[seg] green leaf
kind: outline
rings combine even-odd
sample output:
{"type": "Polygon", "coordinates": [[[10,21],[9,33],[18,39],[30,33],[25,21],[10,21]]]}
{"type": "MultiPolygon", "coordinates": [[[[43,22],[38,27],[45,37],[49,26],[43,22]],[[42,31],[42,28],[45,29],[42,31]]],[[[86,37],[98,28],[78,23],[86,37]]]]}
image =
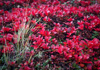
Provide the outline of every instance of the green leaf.
{"type": "Polygon", "coordinates": [[[78,69],[81,67],[79,66],[74,62],[72,66],[78,69]]]}
{"type": "Polygon", "coordinates": [[[51,40],[55,37],[53,35],[52,38],[48,41],[53,41],[51,40]]]}
{"type": "Polygon", "coordinates": [[[92,39],[97,38],[94,36],[92,36],[92,39]]]}
{"type": "Polygon", "coordinates": [[[93,32],[96,34],[98,34],[98,32],[96,31],[93,32]]]}
{"type": "Polygon", "coordinates": [[[68,27],[66,24],[65,27],[68,27]]]}
{"type": "Polygon", "coordinates": [[[3,46],[4,45],[0,45],[0,50],[3,46]]]}
{"type": "Polygon", "coordinates": [[[0,65],[0,70],[6,70],[7,68],[7,66],[5,65],[1,66],[0,65]]]}
{"type": "Polygon", "coordinates": [[[40,66],[40,63],[39,63],[34,67],[36,68],[40,66]]]}
{"type": "Polygon", "coordinates": [[[58,70],[61,70],[61,67],[59,67],[58,70]]]}
{"type": "Polygon", "coordinates": [[[40,67],[40,63],[39,63],[35,66],[36,70],[40,70],[39,65],[40,67]]]}
{"type": "Polygon", "coordinates": [[[14,45],[12,42],[9,42],[9,44],[14,45]]]}
{"type": "Polygon", "coordinates": [[[79,35],[79,31],[77,29],[76,31],[76,35],[79,35]]]}
{"type": "Polygon", "coordinates": [[[33,47],[29,47],[30,51],[33,50],[35,49],[33,47]]]}
{"type": "Polygon", "coordinates": [[[77,17],[78,15],[77,14],[73,17],[77,17]]]}
{"type": "Polygon", "coordinates": [[[63,46],[63,43],[61,39],[59,40],[59,44],[62,44],[63,46]]]}
{"type": "Polygon", "coordinates": [[[0,34],[0,38],[3,38],[2,34],[1,36],[0,34]]]}
{"type": "Polygon", "coordinates": [[[88,48],[85,44],[85,48],[88,49],[88,48]]]}
{"type": "Polygon", "coordinates": [[[97,37],[99,34],[97,31],[94,31],[92,35],[92,39],[97,37]]]}
{"type": "Polygon", "coordinates": [[[75,68],[77,69],[75,70],[85,70],[82,68],[74,62],[72,66],[75,68]]]}
{"type": "Polygon", "coordinates": [[[81,50],[83,54],[84,54],[83,50],[81,50]]]}
{"type": "Polygon", "coordinates": [[[4,55],[3,54],[0,60],[2,63],[5,63],[4,55]]]}
{"type": "Polygon", "coordinates": [[[46,60],[43,64],[43,66],[46,66],[47,64],[51,59],[46,60]]]}

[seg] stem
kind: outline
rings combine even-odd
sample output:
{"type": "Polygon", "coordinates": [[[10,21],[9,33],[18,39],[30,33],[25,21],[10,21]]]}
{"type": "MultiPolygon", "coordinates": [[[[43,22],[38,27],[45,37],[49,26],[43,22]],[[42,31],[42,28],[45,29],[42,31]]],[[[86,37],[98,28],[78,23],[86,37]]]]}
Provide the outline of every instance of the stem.
{"type": "Polygon", "coordinates": [[[30,63],[32,56],[33,55],[31,55],[28,61],[30,63]]]}

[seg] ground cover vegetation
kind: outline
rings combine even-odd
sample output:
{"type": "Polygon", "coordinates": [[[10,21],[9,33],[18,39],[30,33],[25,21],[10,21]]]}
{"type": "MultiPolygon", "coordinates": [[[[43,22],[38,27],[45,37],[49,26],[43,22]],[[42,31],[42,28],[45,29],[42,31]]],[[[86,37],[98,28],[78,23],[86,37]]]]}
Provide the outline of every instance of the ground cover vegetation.
{"type": "Polygon", "coordinates": [[[0,0],[0,69],[3,70],[100,70],[100,5],[99,0],[0,0]]]}

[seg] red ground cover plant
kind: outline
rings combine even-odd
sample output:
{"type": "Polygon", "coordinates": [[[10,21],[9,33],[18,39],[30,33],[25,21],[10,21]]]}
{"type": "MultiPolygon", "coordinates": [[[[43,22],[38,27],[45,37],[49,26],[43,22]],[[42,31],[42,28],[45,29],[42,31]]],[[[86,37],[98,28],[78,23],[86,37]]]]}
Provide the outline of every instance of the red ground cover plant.
{"type": "Polygon", "coordinates": [[[100,5],[98,1],[84,0],[0,0],[0,69],[3,70],[100,70],[100,5]]]}

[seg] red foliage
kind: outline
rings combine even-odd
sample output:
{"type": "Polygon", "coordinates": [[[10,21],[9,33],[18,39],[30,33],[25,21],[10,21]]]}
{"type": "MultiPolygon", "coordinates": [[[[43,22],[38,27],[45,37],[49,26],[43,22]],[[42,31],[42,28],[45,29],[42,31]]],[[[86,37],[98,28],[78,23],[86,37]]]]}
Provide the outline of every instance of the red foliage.
{"type": "MultiPolygon", "coordinates": [[[[61,61],[61,63],[64,64],[64,60],[65,61],[71,62],[71,64],[65,65],[65,67],[68,67],[68,65],[71,67],[70,65],[74,62],[75,63],[86,70],[100,70],[100,4],[92,4],[93,3],[89,0],[76,0],[72,2],[73,1],[67,0],[60,0],[62,1],[56,0],[21,0],[3,1],[4,0],[0,1],[0,44],[4,46],[2,47],[0,47],[0,53],[5,54],[3,53],[7,54],[7,53],[15,55],[16,46],[15,46],[18,42],[20,45],[22,39],[22,35],[19,37],[21,38],[19,42],[18,41],[18,30],[24,27],[25,25],[25,30],[29,29],[28,33],[25,33],[25,41],[23,44],[28,47],[28,50],[26,51],[24,57],[26,58],[21,61],[23,62],[17,63],[17,61],[11,62],[13,61],[9,61],[8,66],[9,68],[9,65],[13,67],[13,65],[20,70],[30,70],[34,69],[36,65],[40,62],[40,69],[42,64],[42,63],[50,57],[51,59],[50,63],[56,67],[58,63],[58,67],[59,69],[59,65],[63,67],[64,65],[61,65],[60,64],[59,61],[61,61]],[[39,58],[40,59],[37,58],[31,59],[40,51],[49,51],[45,53],[43,52],[43,57],[39,58]],[[27,44],[26,37],[30,40],[28,42],[29,44],[28,46],[27,44]],[[95,31],[98,33],[97,35],[96,32],[94,36],[94,31],[95,31]],[[29,62],[29,60],[34,60],[29,62]],[[39,18],[39,22],[37,22],[38,20],[39,18]],[[30,36],[27,37],[27,34],[28,35],[30,36]],[[33,49],[29,49],[32,48],[34,48],[33,49]],[[94,37],[96,38],[91,38],[94,37]],[[55,61],[57,60],[58,62],[55,61]],[[76,4],[77,2],[77,6],[76,4]]],[[[24,32],[20,33],[23,34],[23,33],[24,32]]],[[[99,1],[97,0],[98,2],[99,3],[99,1]]],[[[0,57],[2,56],[1,54],[0,57]]]]}

